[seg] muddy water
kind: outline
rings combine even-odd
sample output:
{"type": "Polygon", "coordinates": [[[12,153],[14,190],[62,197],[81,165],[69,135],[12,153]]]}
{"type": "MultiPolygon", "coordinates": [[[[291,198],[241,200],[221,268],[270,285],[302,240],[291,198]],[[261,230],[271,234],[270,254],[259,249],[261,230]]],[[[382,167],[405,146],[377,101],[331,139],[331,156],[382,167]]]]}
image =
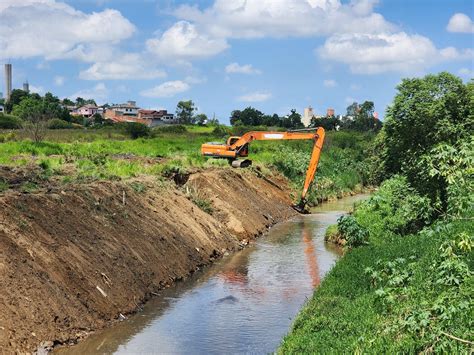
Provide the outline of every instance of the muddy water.
{"type": "Polygon", "coordinates": [[[296,314],[318,285],[325,274],[333,265],[340,255],[340,250],[324,242],[324,232],[328,225],[332,224],[357,201],[367,196],[359,195],[324,204],[313,211],[312,215],[300,216],[274,227],[263,237],[244,250],[221,260],[208,269],[177,285],[161,292],[159,296],[147,304],[142,312],[106,330],[93,335],[75,347],[58,350],[61,354],[146,353],[180,353],[184,354],[233,353],[266,353],[274,351],[278,346],[283,336],[287,333],[296,314]]]}

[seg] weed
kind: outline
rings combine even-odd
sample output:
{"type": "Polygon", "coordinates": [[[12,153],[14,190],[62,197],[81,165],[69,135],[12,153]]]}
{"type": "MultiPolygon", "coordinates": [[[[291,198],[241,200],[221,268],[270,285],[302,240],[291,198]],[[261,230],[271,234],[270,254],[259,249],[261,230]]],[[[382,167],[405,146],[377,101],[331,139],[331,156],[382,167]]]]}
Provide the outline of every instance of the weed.
{"type": "Polygon", "coordinates": [[[139,182],[132,182],[130,185],[135,192],[141,193],[145,191],[146,191],[146,186],[143,184],[139,182]]]}
{"type": "Polygon", "coordinates": [[[212,214],[214,211],[212,204],[212,202],[203,195],[200,192],[197,188],[190,186],[185,186],[184,190],[187,197],[189,199],[197,206],[202,210],[208,214],[212,214]]]}

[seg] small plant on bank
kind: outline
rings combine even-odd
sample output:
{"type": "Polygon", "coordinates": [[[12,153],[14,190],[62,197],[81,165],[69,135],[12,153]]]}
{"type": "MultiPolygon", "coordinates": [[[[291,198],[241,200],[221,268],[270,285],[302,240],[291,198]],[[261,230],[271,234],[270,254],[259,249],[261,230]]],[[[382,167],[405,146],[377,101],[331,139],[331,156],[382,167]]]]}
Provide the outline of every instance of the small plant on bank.
{"type": "Polygon", "coordinates": [[[146,186],[143,184],[139,182],[132,182],[130,185],[134,191],[138,193],[142,193],[142,192],[146,191],[146,186]]]}
{"type": "Polygon", "coordinates": [[[190,186],[185,186],[185,189],[184,189],[186,197],[189,199],[197,206],[202,210],[207,213],[212,215],[214,211],[211,201],[201,194],[197,188],[190,186]]]}

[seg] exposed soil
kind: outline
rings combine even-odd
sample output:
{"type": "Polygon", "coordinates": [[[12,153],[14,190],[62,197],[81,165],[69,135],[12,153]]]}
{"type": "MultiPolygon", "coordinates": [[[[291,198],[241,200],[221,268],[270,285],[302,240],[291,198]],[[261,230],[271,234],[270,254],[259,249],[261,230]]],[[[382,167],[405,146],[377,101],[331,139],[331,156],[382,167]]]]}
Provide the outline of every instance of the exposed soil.
{"type": "Polygon", "coordinates": [[[293,216],[286,180],[273,178],[269,181],[258,177],[253,172],[225,169],[193,173],[184,185],[179,187],[172,182],[161,182],[151,178],[122,182],[101,182],[73,185],[43,184],[35,172],[0,169],[0,178],[9,183],[11,189],[0,195],[0,353],[34,352],[40,343],[47,346],[72,343],[136,310],[157,291],[187,276],[226,253],[240,248],[275,223],[293,216]],[[23,181],[37,181],[37,189],[29,193],[14,186],[21,186],[23,181]],[[205,201],[207,207],[202,210],[198,207],[199,201],[205,201]]]}

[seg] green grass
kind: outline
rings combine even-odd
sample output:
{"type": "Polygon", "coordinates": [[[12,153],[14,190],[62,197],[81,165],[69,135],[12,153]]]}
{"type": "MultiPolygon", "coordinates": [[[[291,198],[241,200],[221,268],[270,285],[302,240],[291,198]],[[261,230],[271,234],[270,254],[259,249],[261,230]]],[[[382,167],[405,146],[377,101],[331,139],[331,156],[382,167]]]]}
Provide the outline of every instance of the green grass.
{"type": "Polygon", "coordinates": [[[423,212],[429,203],[415,193],[401,177],[386,182],[369,200],[359,205],[354,214],[356,220],[369,233],[369,244],[349,250],[330,272],[297,318],[289,335],[284,338],[279,353],[414,353],[425,352],[470,353],[472,346],[453,337],[473,342],[473,302],[474,286],[473,271],[474,225],[470,219],[452,220],[444,219],[427,226],[427,217],[423,212]]]}
{"type": "MultiPolygon", "coordinates": [[[[45,167],[49,176],[62,175],[62,170],[66,170],[71,179],[67,179],[63,177],[63,181],[113,179],[126,179],[143,175],[159,175],[176,166],[183,168],[222,167],[227,166],[227,160],[207,159],[200,155],[200,144],[211,141],[224,141],[225,138],[213,135],[214,127],[187,126],[175,132],[158,128],[154,130],[151,137],[131,140],[120,130],[114,130],[110,127],[99,129],[77,130],[49,130],[43,143],[34,143],[24,138],[22,131],[17,132],[14,138],[2,143],[0,151],[0,165],[21,166],[33,163],[45,167]],[[150,164],[146,159],[156,159],[150,164]]],[[[364,170],[364,151],[372,139],[372,136],[358,133],[336,132],[328,132],[325,146],[321,158],[315,184],[309,197],[310,204],[315,204],[326,199],[339,197],[351,191],[357,190],[365,183],[364,170]]],[[[269,168],[278,170],[290,179],[297,195],[303,183],[313,143],[308,141],[264,142],[252,142],[250,149],[250,158],[266,172],[269,168]]]]}

